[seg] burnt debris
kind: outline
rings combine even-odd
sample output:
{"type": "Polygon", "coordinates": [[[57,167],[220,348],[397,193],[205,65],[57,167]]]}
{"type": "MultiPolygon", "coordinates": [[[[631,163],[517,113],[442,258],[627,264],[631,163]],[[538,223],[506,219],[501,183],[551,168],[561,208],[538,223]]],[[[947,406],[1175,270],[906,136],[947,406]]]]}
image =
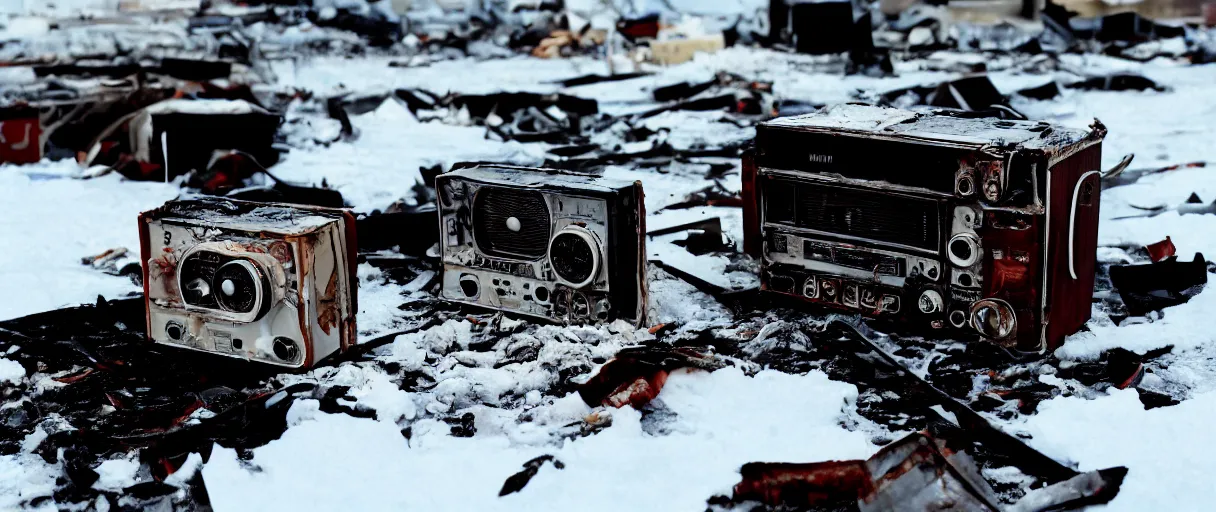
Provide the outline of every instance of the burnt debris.
{"type": "MultiPolygon", "coordinates": [[[[159,479],[176,470],[190,452],[208,454],[212,443],[233,447],[255,447],[277,438],[286,426],[283,420],[290,398],[268,406],[268,400],[277,393],[288,398],[307,389],[297,388],[280,389],[273,381],[273,372],[245,363],[192,352],[158,348],[145,342],[143,300],[139,298],[115,300],[99,299],[96,304],[38,314],[0,323],[0,350],[27,369],[31,375],[41,375],[58,383],[27,403],[19,419],[11,414],[0,430],[0,452],[14,454],[24,438],[38,428],[50,434],[34,450],[50,463],[61,459],[69,470],[55,491],[57,500],[86,501],[102,493],[90,487],[97,474],[90,469],[106,454],[139,450],[141,459],[159,479]]],[[[164,497],[160,491],[136,498],[148,505],[164,497]]]]}
{"type": "Polygon", "coordinates": [[[559,470],[564,469],[565,464],[551,455],[543,455],[523,463],[524,469],[517,473],[507,478],[499,493],[499,497],[518,492],[523,489],[544,465],[546,463],[551,463],[553,467],[559,470]]]}
{"type": "Polygon", "coordinates": [[[629,404],[639,409],[656,397],[672,371],[683,368],[701,369],[710,371],[724,367],[725,363],[714,358],[712,354],[702,353],[690,348],[664,349],[660,348],[640,347],[621,351],[586,382],[578,387],[578,393],[585,403],[594,407],[600,405],[619,408],[629,404]]]}
{"type": "Polygon", "coordinates": [[[1119,294],[1130,315],[1139,316],[1188,302],[1195,295],[1206,285],[1208,278],[1209,266],[1202,254],[1196,253],[1191,262],[1179,261],[1175,256],[1149,264],[1133,265],[1115,265],[1110,267],[1110,281],[1119,294]]]}
{"type": "Polygon", "coordinates": [[[844,508],[871,511],[985,510],[995,512],[1003,510],[1067,510],[1110,501],[1117,495],[1128,468],[1119,467],[1077,475],[1067,480],[1034,491],[1010,507],[1003,506],[995,492],[982,477],[974,460],[965,452],[951,450],[946,442],[925,432],[909,435],[883,448],[868,460],[836,461],[816,463],[747,463],[741,469],[742,480],[734,488],[733,499],[737,501],[757,501],[772,506],[809,507],[816,510],[844,508]]]}
{"type": "MultiPolygon", "coordinates": [[[[956,109],[994,118],[1024,120],[1028,118],[1012,107],[1007,97],[1000,92],[986,75],[980,74],[944,82],[934,86],[922,86],[896,90],[883,93],[879,98],[879,104],[903,108],[919,105],[956,109]]],[[[1039,96],[1045,95],[1048,91],[1036,90],[1027,93],[1039,96]]]]}

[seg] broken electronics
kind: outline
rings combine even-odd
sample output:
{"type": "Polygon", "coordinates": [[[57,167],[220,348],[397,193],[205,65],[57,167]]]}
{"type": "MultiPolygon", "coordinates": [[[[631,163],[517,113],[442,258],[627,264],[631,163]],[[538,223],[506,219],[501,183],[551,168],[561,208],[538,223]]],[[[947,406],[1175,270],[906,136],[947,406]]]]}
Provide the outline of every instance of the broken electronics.
{"type": "Polygon", "coordinates": [[[1037,122],[956,116],[950,111],[916,112],[891,108],[845,104],[818,113],[761,123],[755,150],[744,157],[745,250],[761,260],[761,289],[780,296],[902,324],[912,329],[939,330],[994,342],[1010,348],[1041,353],[1058,346],[1090,318],[1097,243],[1101,143],[1107,130],[1097,121],[1089,132],[1037,122]]]}
{"type": "MultiPolygon", "coordinates": [[[[948,111],[917,112],[883,107],[840,105],[821,112],[761,124],[755,151],[744,159],[745,249],[761,260],[761,289],[782,296],[902,324],[911,329],[957,333],[1038,354],[1056,347],[1088,320],[1094,280],[1099,179],[1096,167],[1106,129],[1096,123],[1091,131],[1071,130],[1043,123],[957,116],[948,111]],[[909,173],[903,163],[908,155],[925,164],[909,173]]],[[[567,171],[484,164],[462,164],[436,179],[440,251],[444,266],[439,296],[448,301],[520,314],[559,323],[610,322],[619,319],[641,326],[647,312],[643,196],[640,182],[619,182],[567,171]]]]}
{"type": "Polygon", "coordinates": [[[444,268],[440,297],[450,301],[492,308],[563,323],[608,322],[619,319],[639,326],[646,320],[647,298],[643,192],[641,182],[603,179],[564,171],[475,164],[436,177],[440,231],[440,247],[444,268]]]}
{"type": "Polygon", "coordinates": [[[148,338],[158,343],[292,368],[307,367],[356,343],[357,282],[354,217],[346,211],[209,198],[169,202],[160,208],[139,215],[148,338]]]}

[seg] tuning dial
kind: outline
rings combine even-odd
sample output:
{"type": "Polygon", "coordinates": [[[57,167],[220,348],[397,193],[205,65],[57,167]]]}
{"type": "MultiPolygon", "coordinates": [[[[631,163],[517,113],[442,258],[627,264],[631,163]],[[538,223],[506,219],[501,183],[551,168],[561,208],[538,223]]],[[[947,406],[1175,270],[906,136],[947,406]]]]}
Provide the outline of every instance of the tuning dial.
{"type": "Polygon", "coordinates": [[[595,237],[588,231],[582,227],[571,226],[562,230],[551,240],[549,248],[549,259],[552,267],[559,280],[573,288],[582,288],[592,283],[599,272],[600,260],[600,249],[595,237]]]}
{"type": "Polygon", "coordinates": [[[997,299],[984,299],[974,303],[971,308],[971,324],[984,337],[992,339],[1004,339],[1013,334],[1016,328],[1016,315],[1012,308],[1007,302],[997,299]]]}
{"type": "Polygon", "coordinates": [[[818,295],[818,288],[816,279],[813,275],[805,279],[803,286],[803,295],[809,298],[816,298],[818,295]]]}
{"type": "Polygon", "coordinates": [[[949,258],[952,264],[958,267],[969,267],[975,264],[979,260],[981,253],[978,237],[972,233],[960,233],[955,235],[951,238],[947,248],[949,258]]]}
{"type": "Polygon", "coordinates": [[[821,297],[825,300],[834,301],[836,297],[838,289],[836,281],[827,279],[820,281],[820,289],[819,287],[821,297]]]}
{"type": "Polygon", "coordinates": [[[942,311],[944,304],[941,296],[936,290],[925,290],[920,296],[917,304],[920,311],[925,314],[932,314],[942,311]]]}
{"type": "Polygon", "coordinates": [[[976,187],[975,180],[971,172],[966,172],[959,175],[956,181],[956,192],[959,197],[968,197],[975,193],[976,187]]]}

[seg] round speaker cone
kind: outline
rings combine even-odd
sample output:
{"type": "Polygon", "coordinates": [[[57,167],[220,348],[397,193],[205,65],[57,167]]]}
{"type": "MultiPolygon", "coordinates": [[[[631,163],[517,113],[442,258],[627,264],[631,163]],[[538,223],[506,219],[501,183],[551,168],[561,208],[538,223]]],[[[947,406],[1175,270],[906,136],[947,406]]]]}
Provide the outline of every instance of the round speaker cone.
{"type": "Polygon", "coordinates": [[[561,279],[577,287],[584,286],[593,278],[598,266],[598,257],[592,243],[586,236],[573,232],[563,232],[554,237],[550,246],[550,260],[554,270],[561,279]]]}
{"type": "Polygon", "coordinates": [[[257,310],[261,292],[260,274],[250,262],[242,260],[227,263],[218,269],[213,280],[213,286],[218,288],[216,295],[217,301],[221,307],[229,311],[241,313],[247,313],[257,310]]]}
{"type": "Polygon", "coordinates": [[[292,339],[284,337],[277,337],[274,339],[273,350],[274,354],[281,360],[286,361],[294,361],[298,355],[299,351],[297,344],[292,339]]]}
{"type": "Polygon", "coordinates": [[[971,325],[984,337],[995,339],[1003,339],[1012,335],[1016,329],[1016,314],[1008,303],[995,299],[985,299],[975,302],[971,309],[971,325]]]}
{"type": "Polygon", "coordinates": [[[951,251],[954,256],[960,260],[971,260],[972,252],[970,245],[965,240],[957,239],[951,242],[951,251]]]}
{"type": "Polygon", "coordinates": [[[948,245],[948,253],[951,263],[958,267],[969,267],[975,264],[980,258],[981,254],[978,239],[974,234],[968,233],[961,233],[953,236],[948,245]]]}

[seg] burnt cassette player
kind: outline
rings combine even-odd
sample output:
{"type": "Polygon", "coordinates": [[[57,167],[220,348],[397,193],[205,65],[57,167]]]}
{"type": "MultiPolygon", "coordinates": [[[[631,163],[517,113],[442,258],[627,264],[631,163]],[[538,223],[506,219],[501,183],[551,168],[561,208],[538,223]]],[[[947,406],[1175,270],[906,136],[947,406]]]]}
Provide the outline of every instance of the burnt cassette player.
{"type": "Polygon", "coordinates": [[[592,323],[621,319],[638,326],[645,320],[647,304],[643,190],[640,182],[612,180],[561,171],[485,164],[466,164],[436,178],[443,271],[441,297],[446,300],[507,311],[562,323],[592,323]]]}
{"type": "Polygon", "coordinates": [[[173,201],[139,216],[148,336],[158,343],[293,368],[309,367],[325,357],[354,345],[356,341],[356,245],[353,215],[342,210],[259,203],[213,198],[173,201]]]}
{"type": "Polygon", "coordinates": [[[1094,277],[1099,205],[1101,144],[1106,129],[1097,121],[1089,130],[1070,129],[1045,123],[968,117],[952,111],[918,111],[848,104],[808,115],[774,120],[758,126],[755,148],[744,157],[745,250],[760,259],[762,289],[804,301],[892,321],[915,328],[940,329],[961,337],[977,337],[1024,351],[1041,351],[1058,346],[1089,319],[1094,277]]]}

